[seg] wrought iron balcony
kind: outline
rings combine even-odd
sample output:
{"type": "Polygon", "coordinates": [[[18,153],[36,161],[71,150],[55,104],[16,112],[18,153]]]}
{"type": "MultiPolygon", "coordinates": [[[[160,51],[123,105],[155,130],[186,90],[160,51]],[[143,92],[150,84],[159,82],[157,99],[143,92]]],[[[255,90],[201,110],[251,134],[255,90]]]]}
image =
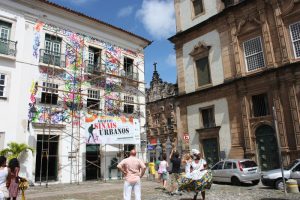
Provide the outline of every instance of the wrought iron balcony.
{"type": "Polygon", "coordinates": [[[204,122],[203,124],[203,128],[212,128],[216,127],[216,126],[215,122],[204,122]]]}
{"type": "Polygon", "coordinates": [[[138,73],[131,72],[127,72],[125,71],[124,73],[124,70],[122,74],[121,72],[121,76],[123,76],[129,79],[135,80],[138,81],[138,77],[139,79],[138,74],[138,73]]]}
{"type": "Polygon", "coordinates": [[[14,56],[15,58],[16,54],[16,48],[17,42],[1,38],[0,39],[0,54],[8,55],[10,56],[14,56]]]}
{"type": "Polygon", "coordinates": [[[40,52],[40,57],[39,62],[42,63],[49,65],[52,65],[61,67],[65,68],[66,67],[66,63],[65,60],[66,56],[63,54],[56,52],[49,51],[44,49],[41,49],[40,52]]]}
{"type": "Polygon", "coordinates": [[[103,73],[105,73],[105,68],[100,66],[102,65],[100,64],[95,64],[97,65],[89,64],[88,64],[85,69],[85,72],[88,73],[94,74],[98,74],[102,72],[103,73]]]}

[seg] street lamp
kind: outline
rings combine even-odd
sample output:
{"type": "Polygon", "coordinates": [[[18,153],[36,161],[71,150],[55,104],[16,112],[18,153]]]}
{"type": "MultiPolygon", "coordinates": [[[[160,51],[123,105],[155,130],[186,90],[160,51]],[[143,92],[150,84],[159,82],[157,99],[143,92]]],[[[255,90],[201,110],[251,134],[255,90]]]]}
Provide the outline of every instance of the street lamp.
{"type": "Polygon", "coordinates": [[[160,156],[162,150],[161,145],[159,138],[157,139],[156,150],[155,148],[156,152],[156,160],[158,160],[160,156]]]}
{"type": "Polygon", "coordinates": [[[170,158],[169,158],[171,150],[172,150],[172,144],[169,137],[168,136],[166,143],[166,148],[167,160],[168,164],[170,162],[170,158]]]}
{"type": "Polygon", "coordinates": [[[183,140],[179,139],[177,147],[177,149],[180,155],[182,155],[182,141],[183,140]]]}

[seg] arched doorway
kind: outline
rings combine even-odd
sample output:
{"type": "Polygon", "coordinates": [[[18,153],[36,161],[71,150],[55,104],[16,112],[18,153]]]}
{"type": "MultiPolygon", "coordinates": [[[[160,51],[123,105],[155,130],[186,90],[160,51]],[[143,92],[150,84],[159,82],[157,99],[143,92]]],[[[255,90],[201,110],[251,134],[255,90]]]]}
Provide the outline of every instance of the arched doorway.
{"type": "Polygon", "coordinates": [[[259,159],[260,166],[262,171],[270,170],[272,169],[279,168],[278,148],[274,130],[271,126],[267,125],[260,125],[256,130],[256,141],[259,159]]]}

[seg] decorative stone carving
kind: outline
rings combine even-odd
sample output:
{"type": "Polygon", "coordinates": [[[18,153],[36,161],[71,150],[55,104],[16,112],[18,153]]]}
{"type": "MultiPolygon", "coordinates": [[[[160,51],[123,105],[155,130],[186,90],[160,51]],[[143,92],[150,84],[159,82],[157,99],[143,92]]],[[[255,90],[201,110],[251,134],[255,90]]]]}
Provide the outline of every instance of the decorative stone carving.
{"type": "Polygon", "coordinates": [[[177,95],[177,86],[173,84],[165,82],[163,82],[158,73],[156,69],[156,64],[158,63],[154,63],[154,70],[152,80],[150,83],[150,88],[148,89],[146,89],[146,101],[149,102],[157,101],[157,100],[177,95]]]}
{"type": "Polygon", "coordinates": [[[211,47],[212,46],[209,46],[205,43],[200,41],[199,43],[198,41],[198,44],[194,46],[193,50],[190,52],[190,55],[194,57],[200,54],[207,52],[209,52],[209,51],[211,47]]]}

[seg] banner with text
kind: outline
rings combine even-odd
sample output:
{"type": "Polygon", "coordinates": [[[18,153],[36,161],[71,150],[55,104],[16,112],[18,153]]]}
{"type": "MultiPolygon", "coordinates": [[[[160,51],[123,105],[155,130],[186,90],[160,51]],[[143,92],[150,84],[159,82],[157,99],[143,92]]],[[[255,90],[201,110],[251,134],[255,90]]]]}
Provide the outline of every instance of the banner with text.
{"type": "Polygon", "coordinates": [[[121,116],[122,117],[100,116],[93,116],[89,117],[86,117],[85,121],[86,123],[85,127],[86,143],[89,144],[140,144],[140,125],[138,119],[128,118],[121,116]]]}

